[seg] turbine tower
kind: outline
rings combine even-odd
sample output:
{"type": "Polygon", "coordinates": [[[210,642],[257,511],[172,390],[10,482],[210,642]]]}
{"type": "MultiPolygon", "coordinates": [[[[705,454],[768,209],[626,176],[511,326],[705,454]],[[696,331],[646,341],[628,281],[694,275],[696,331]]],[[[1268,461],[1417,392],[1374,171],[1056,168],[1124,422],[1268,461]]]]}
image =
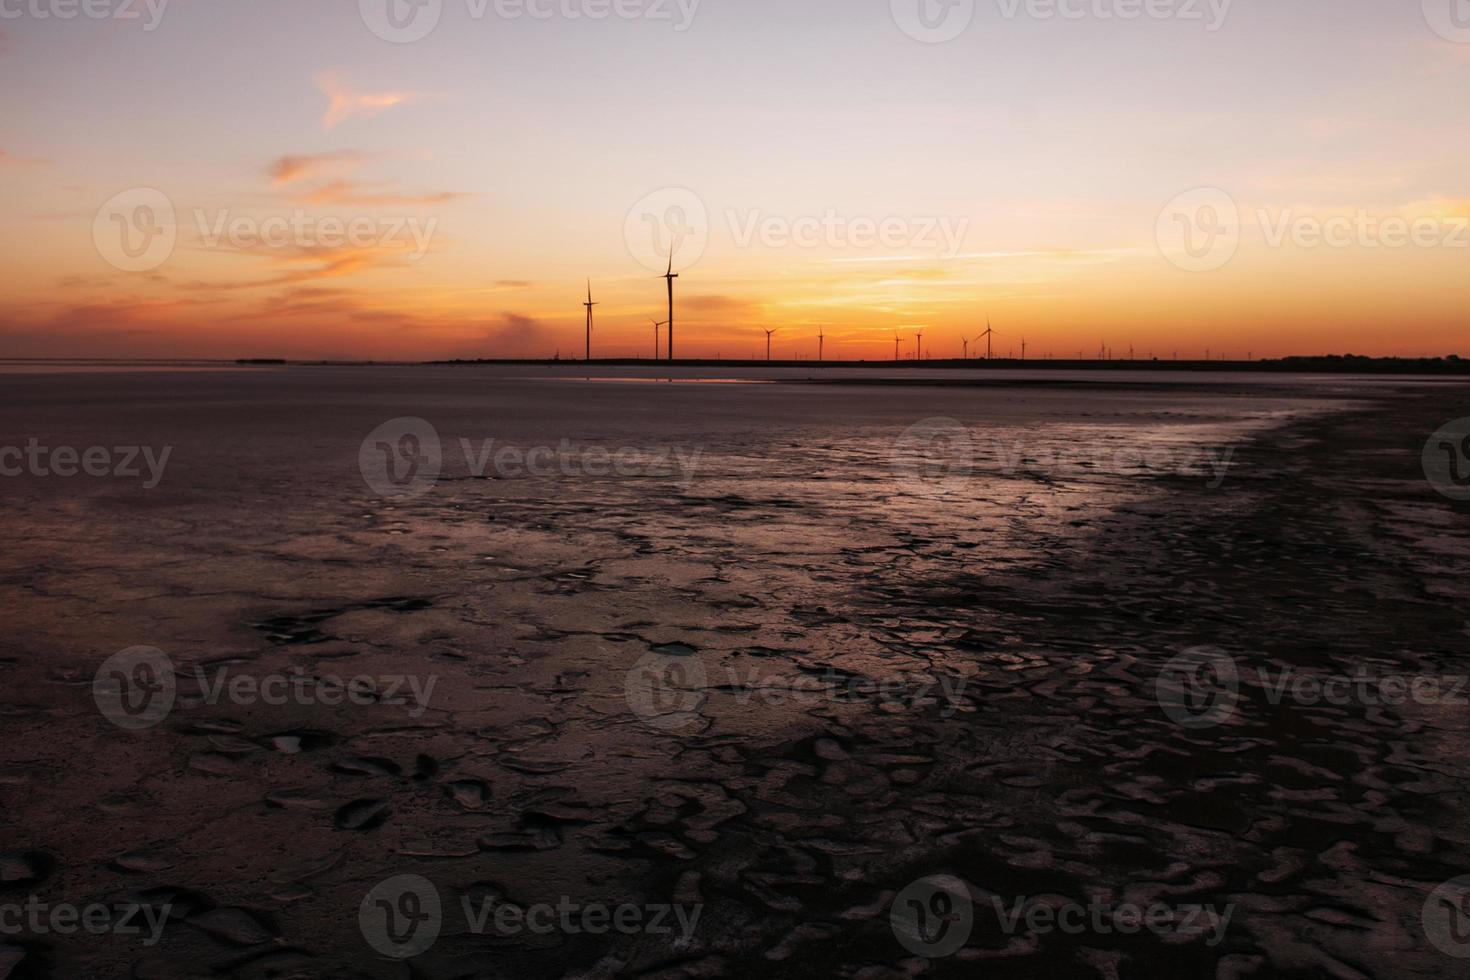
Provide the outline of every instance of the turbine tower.
{"type": "Polygon", "coordinates": [[[916,335],[916,361],[922,361],[922,331],[918,331],[916,335]]]}
{"type": "Polygon", "coordinates": [[[1023,336],[1021,339],[1021,345],[1022,355],[1021,360],[1024,362],[1026,359],[1026,355],[1028,344],[1023,336]]]}
{"type": "Polygon", "coordinates": [[[668,319],[666,323],[668,328],[667,333],[669,359],[671,363],[674,358],[674,280],[680,276],[672,272],[672,262],[674,250],[671,245],[668,270],[663,278],[667,281],[668,299],[668,319]]]}
{"type": "Polygon", "coordinates": [[[771,344],[772,336],[779,328],[765,329],[767,345],[767,362],[771,362],[771,344]]]}
{"type": "Polygon", "coordinates": [[[986,359],[991,360],[993,356],[993,338],[994,332],[988,317],[987,318],[987,330],[975,339],[978,340],[981,336],[987,340],[987,350],[986,359]]]}
{"type": "Polygon", "coordinates": [[[593,328],[593,308],[598,304],[593,302],[589,278],[587,286],[587,301],[583,304],[586,309],[586,360],[590,362],[590,339],[593,328]]]}
{"type": "Polygon", "coordinates": [[[895,362],[900,361],[900,346],[901,338],[899,332],[895,330],[895,362]]]}
{"type": "Polygon", "coordinates": [[[660,346],[659,333],[661,327],[665,326],[665,322],[659,321],[650,316],[650,320],[654,328],[655,334],[654,361],[659,360],[659,350],[660,346]]]}
{"type": "Polygon", "coordinates": [[[824,339],[825,341],[824,327],[819,327],[819,362],[824,361],[824,339]]]}
{"type": "Polygon", "coordinates": [[[968,350],[969,340],[962,337],[963,351],[963,359],[967,360],[969,359],[968,350]]]}

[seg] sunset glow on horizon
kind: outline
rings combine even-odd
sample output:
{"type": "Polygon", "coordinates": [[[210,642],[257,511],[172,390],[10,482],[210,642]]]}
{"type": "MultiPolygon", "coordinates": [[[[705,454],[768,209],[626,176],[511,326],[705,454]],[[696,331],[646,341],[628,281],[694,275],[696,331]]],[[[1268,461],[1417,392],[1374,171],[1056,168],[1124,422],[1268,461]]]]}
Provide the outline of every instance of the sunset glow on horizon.
{"type": "Polygon", "coordinates": [[[0,214],[7,230],[0,279],[0,357],[268,357],[362,359],[582,356],[586,281],[597,300],[593,357],[651,357],[667,300],[658,255],[674,250],[678,357],[763,358],[768,328],[777,359],[816,358],[821,330],[827,359],[888,359],[912,355],[920,331],[927,357],[954,357],[993,321],[996,356],[1095,357],[1102,346],[1141,357],[1470,354],[1463,324],[1470,299],[1470,139],[1450,101],[1470,83],[1470,42],[1437,27],[1418,2],[1164,3],[1174,16],[1102,16],[1127,1],[1062,4],[1080,16],[1037,16],[1032,3],[981,2],[958,37],[926,44],[894,13],[904,1],[561,0],[515,4],[428,0],[438,20],[422,39],[386,38],[372,10],[402,0],[96,2],[111,15],[60,17],[58,2],[3,0],[0,4],[0,214]]]}

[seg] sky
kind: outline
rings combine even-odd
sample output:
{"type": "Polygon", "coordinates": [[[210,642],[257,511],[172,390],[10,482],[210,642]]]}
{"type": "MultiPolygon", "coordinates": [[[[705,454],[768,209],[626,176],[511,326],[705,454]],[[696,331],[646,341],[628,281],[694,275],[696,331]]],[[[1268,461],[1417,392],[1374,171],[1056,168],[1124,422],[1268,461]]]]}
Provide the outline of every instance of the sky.
{"type": "Polygon", "coordinates": [[[959,356],[988,325],[995,356],[1112,356],[1470,355],[1465,327],[1470,301],[1470,134],[1460,104],[1470,87],[1470,0],[604,0],[0,0],[0,357],[258,357],[388,359],[583,356],[589,279],[594,301],[593,357],[653,356],[656,322],[668,319],[664,271],[674,262],[676,357],[763,357],[769,328],[775,357],[890,358],[959,356]]]}

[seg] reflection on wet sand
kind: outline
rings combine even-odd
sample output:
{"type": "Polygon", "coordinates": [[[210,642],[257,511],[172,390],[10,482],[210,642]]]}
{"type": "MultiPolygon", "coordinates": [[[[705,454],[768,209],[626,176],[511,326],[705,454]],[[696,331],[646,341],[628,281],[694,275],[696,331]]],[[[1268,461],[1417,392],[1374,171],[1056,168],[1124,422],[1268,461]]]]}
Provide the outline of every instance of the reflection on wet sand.
{"type": "Polygon", "coordinates": [[[79,934],[8,941],[17,976],[407,977],[364,918],[443,905],[435,940],[412,957],[412,976],[899,976],[1092,977],[1444,975],[1417,924],[1428,890],[1464,869],[1454,795],[1467,770],[1464,724],[1449,706],[1306,703],[1267,697],[1261,671],[1446,673],[1464,669],[1464,529],[1417,471],[1421,439],[1452,414],[1454,391],[1293,387],[1139,390],[919,389],[906,393],[793,385],[549,385],[461,369],[8,379],[0,444],[42,432],[53,443],[173,445],[172,463],[158,487],[24,477],[7,485],[5,700],[0,776],[6,892],[169,908],[156,945],[79,934]],[[1046,902],[1231,907],[1219,930],[1007,931],[994,909],[1040,895],[1046,902]],[[927,960],[895,937],[894,896],[935,874],[960,882],[975,904],[967,942],[927,960]],[[1160,670],[1183,650],[1225,650],[1241,681],[1231,712],[1207,728],[1180,724],[1159,699],[1160,670]],[[380,495],[358,469],[364,437],[400,416],[430,422],[441,469],[427,487],[380,495]],[[93,681],[105,659],[140,646],[118,675],[171,686],[174,701],[156,723],[127,730],[98,710],[93,681]],[[548,904],[560,923],[587,923],[587,909],[636,910],[636,930],[510,927],[548,904]],[[648,928],[658,907],[672,928],[648,928]],[[496,464],[507,446],[522,467],[496,464]]]}

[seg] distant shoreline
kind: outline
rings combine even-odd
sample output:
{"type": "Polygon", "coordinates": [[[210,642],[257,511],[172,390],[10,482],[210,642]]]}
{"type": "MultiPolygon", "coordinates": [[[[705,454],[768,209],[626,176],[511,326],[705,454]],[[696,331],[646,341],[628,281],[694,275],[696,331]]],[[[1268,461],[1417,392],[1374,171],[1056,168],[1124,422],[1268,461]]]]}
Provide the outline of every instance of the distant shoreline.
{"type": "Polygon", "coordinates": [[[1324,355],[1241,361],[1237,360],[1087,359],[1011,359],[859,360],[825,360],[680,359],[672,362],[645,358],[571,359],[539,359],[493,358],[415,361],[411,360],[299,360],[261,357],[226,359],[188,358],[0,358],[0,365],[87,365],[133,367],[159,366],[256,367],[404,367],[427,366],[500,366],[671,368],[850,370],[1086,371],[1102,373],[1128,371],[1180,372],[1289,373],[1470,376],[1470,360],[1453,355],[1440,358],[1375,358],[1351,355],[1324,355]]]}
{"type": "Polygon", "coordinates": [[[1450,358],[1375,358],[1333,355],[1320,357],[1292,357],[1279,359],[1243,361],[1163,360],[1071,360],[965,359],[849,361],[692,359],[670,362],[645,359],[539,360],[488,359],[433,361],[423,363],[446,366],[503,365],[622,367],[769,368],[794,369],[962,370],[1111,371],[1183,371],[1378,374],[1423,374],[1470,375],[1470,359],[1450,358]]]}

